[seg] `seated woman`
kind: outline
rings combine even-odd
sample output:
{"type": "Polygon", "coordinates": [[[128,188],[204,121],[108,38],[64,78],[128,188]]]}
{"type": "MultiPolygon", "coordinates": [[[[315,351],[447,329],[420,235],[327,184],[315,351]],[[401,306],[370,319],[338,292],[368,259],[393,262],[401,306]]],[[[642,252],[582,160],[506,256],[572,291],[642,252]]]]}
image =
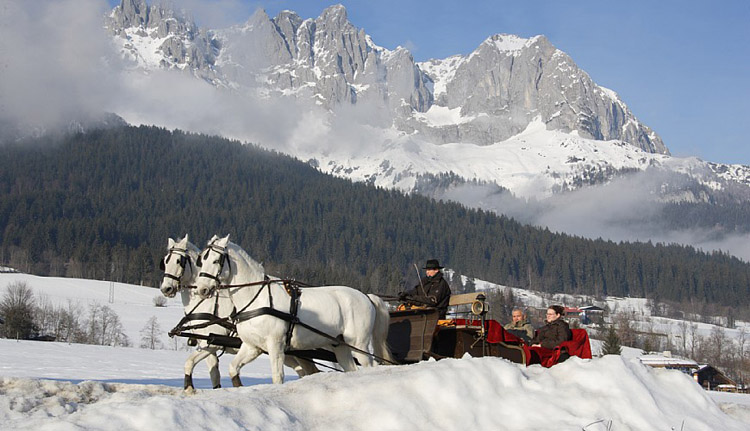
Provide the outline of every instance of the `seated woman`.
{"type": "Polygon", "coordinates": [[[539,329],[530,343],[532,348],[539,347],[550,350],[553,349],[561,343],[572,339],[572,333],[567,322],[560,318],[564,315],[564,308],[559,305],[552,305],[547,309],[546,316],[547,323],[543,327],[539,329]]]}

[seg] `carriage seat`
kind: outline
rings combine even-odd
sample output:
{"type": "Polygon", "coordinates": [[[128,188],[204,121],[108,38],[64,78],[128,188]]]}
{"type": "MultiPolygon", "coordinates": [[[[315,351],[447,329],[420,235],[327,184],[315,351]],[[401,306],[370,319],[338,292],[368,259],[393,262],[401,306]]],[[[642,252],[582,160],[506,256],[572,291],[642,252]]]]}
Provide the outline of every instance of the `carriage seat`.
{"type": "Polygon", "coordinates": [[[470,292],[472,293],[459,294],[451,295],[449,299],[449,306],[470,305],[479,300],[480,294],[483,298],[485,295],[481,292],[470,292]]]}

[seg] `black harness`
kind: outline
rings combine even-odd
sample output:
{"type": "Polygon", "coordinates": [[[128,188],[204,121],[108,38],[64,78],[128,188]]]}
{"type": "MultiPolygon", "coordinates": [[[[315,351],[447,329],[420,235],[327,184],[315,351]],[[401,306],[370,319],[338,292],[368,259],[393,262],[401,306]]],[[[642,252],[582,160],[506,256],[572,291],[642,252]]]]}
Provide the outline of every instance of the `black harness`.
{"type": "MultiPolygon", "coordinates": [[[[220,255],[218,263],[219,267],[217,274],[212,274],[200,271],[199,275],[217,281],[217,289],[226,289],[260,285],[262,286],[251,300],[243,307],[229,317],[235,325],[242,322],[247,321],[260,316],[269,315],[273,316],[289,323],[287,330],[285,344],[285,352],[289,352],[294,327],[298,325],[314,333],[332,341],[334,347],[344,345],[355,351],[372,357],[383,362],[394,363],[371,353],[344,342],[342,334],[336,337],[330,335],[299,320],[298,316],[301,288],[310,286],[291,280],[272,280],[266,276],[263,281],[243,284],[229,285],[222,285],[220,278],[225,263],[231,265],[226,248],[211,243],[203,257],[208,259],[208,252],[212,250],[220,255]],[[290,309],[288,313],[273,308],[273,297],[270,285],[274,283],[283,283],[285,289],[290,296],[290,309]],[[251,310],[247,310],[257,299],[265,288],[268,292],[269,306],[251,310]]],[[[196,265],[202,266],[200,257],[196,265]]]]}
{"type": "Polygon", "coordinates": [[[263,315],[270,315],[281,319],[289,323],[286,334],[285,351],[290,349],[294,326],[299,325],[318,333],[323,334],[322,332],[310,327],[299,320],[297,315],[299,310],[300,297],[302,292],[300,283],[290,280],[271,280],[266,277],[262,287],[251,301],[240,310],[230,316],[235,324],[263,315]],[[286,291],[290,296],[290,309],[288,313],[273,308],[273,297],[271,291],[271,284],[275,282],[282,283],[286,291]],[[264,287],[267,288],[269,300],[269,307],[261,307],[253,310],[245,311],[258,297],[263,290],[264,287]]]}
{"type": "MultiPolygon", "coordinates": [[[[191,331],[208,327],[214,325],[218,325],[226,329],[232,333],[235,331],[235,325],[226,317],[219,317],[218,302],[219,304],[219,295],[217,294],[214,302],[213,313],[203,312],[196,313],[195,310],[202,304],[205,299],[203,299],[196,304],[191,311],[186,313],[183,317],[173,329],[169,331],[168,335],[172,337],[176,335],[197,338],[199,334],[192,334],[185,331],[191,331]],[[190,323],[195,321],[200,321],[203,323],[190,323]]],[[[169,249],[168,255],[161,263],[161,268],[164,272],[164,276],[174,280],[179,283],[184,274],[185,268],[189,265],[191,272],[195,272],[191,258],[185,249],[173,247],[169,249]],[[171,274],[166,272],[166,264],[170,262],[173,254],[177,256],[177,262],[181,270],[179,274],[171,274]]],[[[184,286],[180,284],[180,288],[191,288],[194,286],[184,286]]]]}
{"type": "Polygon", "coordinates": [[[175,327],[167,334],[171,337],[175,335],[190,336],[195,334],[186,334],[185,331],[205,328],[214,325],[218,325],[228,330],[232,333],[235,332],[235,325],[230,321],[228,317],[218,317],[218,305],[219,297],[217,293],[215,300],[213,313],[201,312],[197,313],[193,312],[202,304],[204,300],[199,301],[191,311],[185,314],[175,327]],[[188,324],[193,321],[201,321],[204,323],[188,324]]]}

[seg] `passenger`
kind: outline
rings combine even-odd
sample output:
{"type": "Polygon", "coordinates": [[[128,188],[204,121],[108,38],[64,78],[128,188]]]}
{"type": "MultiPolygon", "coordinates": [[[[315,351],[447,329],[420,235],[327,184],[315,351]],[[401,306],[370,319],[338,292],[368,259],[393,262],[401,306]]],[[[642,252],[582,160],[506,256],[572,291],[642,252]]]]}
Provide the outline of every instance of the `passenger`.
{"type": "Polygon", "coordinates": [[[528,321],[525,312],[520,308],[514,308],[512,312],[512,321],[504,326],[504,329],[514,335],[522,339],[524,342],[529,343],[534,336],[534,329],[528,321]]]}
{"type": "Polygon", "coordinates": [[[546,316],[547,323],[541,328],[538,331],[531,341],[532,347],[542,347],[548,349],[553,349],[561,343],[572,339],[572,333],[567,322],[560,318],[564,315],[564,308],[559,305],[552,305],[547,309],[546,316]]]}
{"type": "Polygon", "coordinates": [[[426,262],[424,269],[427,276],[421,278],[420,283],[413,288],[405,292],[401,292],[398,297],[400,301],[410,302],[416,305],[425,305],[435,307],[439,310],[439,319],[445,319],[446,314],[451,294],[451,290],[441,271],[444,267],[440,266],[439,261],[435,259],[431,259],[426,262]]]}

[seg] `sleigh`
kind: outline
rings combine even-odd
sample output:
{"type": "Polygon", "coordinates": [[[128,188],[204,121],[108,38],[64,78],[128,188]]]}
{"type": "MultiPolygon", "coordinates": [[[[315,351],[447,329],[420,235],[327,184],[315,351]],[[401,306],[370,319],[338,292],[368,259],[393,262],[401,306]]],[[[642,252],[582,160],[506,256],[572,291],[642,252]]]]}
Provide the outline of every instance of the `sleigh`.
{"type": "Polygon", "coordinates": [[[565,342],[553,349],[529,347],[522,339],[507,331],[497,321],[484,318],[487,310],[482,292],[451,296],[449,305],[458,311],[452,315],[451,319],[439,320],[439,311],[431,307],[422,307],[392,311],[388,336],[388,344],[395,359],[402,364],[412,363],[431,358],[462,358],[466,353],[474,357],[500,357],[515,363],[527,365],[538,364],[549,367],[563,361],[570,356],[578,356],[582,358],[592,358],[588,335],[584,329],[573,329],[573,339],[565,342]],[[463,308],[469,311],[459,311],[463,308]]]}
{"type": "MultiPolygon", "coordinates": [[[[500,357],[515,363],[527,365],[540,364],[545,367],[550,367],[572,356],[591,358],[590,344],[587,332],[583,329],[572,329],[573,338],[552,349],[530,347],[522,339],[507,331],[497,321],[485,318],[487,307],[482,293],[451,295],[449,306],[456,310],[450,319],[440,320],[438,309],[431,307],[417,307],[390,312],[388,343],[392,355],[397,364],[408,364],[430,359],[461,358],[468,354],[473,357],[500,357]]],[[[179,326],[169,334],[206,340],[209,344],[236,349],[240,347],[241,341],[238,337],[213,334],[203,335],[178,330],[179,326]]],[[[322,349],[313,350],[290,350],[285,353],[306,360],[325,361],[333,363],[336,359],[332,352],[322,349]]]]}

